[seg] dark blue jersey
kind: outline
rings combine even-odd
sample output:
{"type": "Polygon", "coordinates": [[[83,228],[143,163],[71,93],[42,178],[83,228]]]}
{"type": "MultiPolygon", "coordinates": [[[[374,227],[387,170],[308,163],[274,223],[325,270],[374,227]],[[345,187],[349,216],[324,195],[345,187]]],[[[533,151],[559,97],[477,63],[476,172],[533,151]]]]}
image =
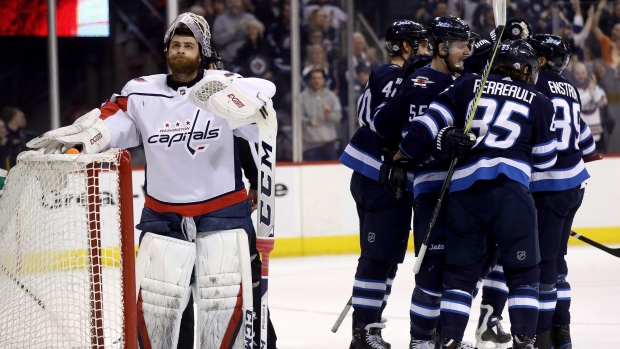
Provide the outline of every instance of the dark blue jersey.
{"type": "MultiPolygon", "coordinates": [[[[488,78],[471,125],[471,130],[477,137],[477,141],[467,157],[459,161],[451,182],[450,192],[466,189],[476,181],[493,179],[502,174],[528,187],[533,166],[544,171],[554,165],[557,158],[556,136],[553,124],[554,110],[552,103],[532,86],[519,81],[514,81],[505,75],[491,74],[488,78]]],[[[458,79],[454,85],[438,96],[431,104],[424,115],[413,120],[405,137],[401,143],[400,148],[403,153],[417,161],[433,146],[439,130],[447,126],[465,127],[468,111],[473,105],[476,92],[481,84],[481,77],[476,75],[467,75],[458,79]]]]}
{"type": "MultiPolygon", "coordinates": [[[[452,76],[427,66],[413,72],[403,83],[401,89],[397,95],[379,108],[375,114],[372,126],[381,137],[401,137],[408,128],[412,120],[417,117],[422,116],[435,97],[451,85],[454,81],[452,76]]],[[[428,153],[425,161],[421,164],[412,169],[415,174],[413,183],[408,188],[413,191],[415,196],[421,193],[439,192],[447,173],[447,164],[435,161],[428,153]]]]}
{"type": "Polygon", "coordinates": [[[589,128],[580,116],[581,105],[577,89],[567,80],[559,74],[544,70],[539,73],[536,89],[549,98],[555,109],[555,125],[557,137],[558,160],[553,167],[544,171],[536,171],[532,174],[530,188],[531,192],[546,191],[560,191],[574,188],[580,185],[590,177],[581,158],[591,155],[595,152],[595,144],[589,128]]]}
{"type": "Polygon", "coordinates": [[[402,82],[403,74],[401,67],[395,64],[387,64],[372,70],[367,84],[357,103],[357,111],[360,127],[353,136],[339,159],[341,163],[371,179],[378,180],[381,163],[382,148],[391,148],[396,149],[400,140],[400,135],[392,141],[382,139],[370,129],[371,120],[376,108],[385,101],[395,95],[398,89],[398,85],[402,82]]]}

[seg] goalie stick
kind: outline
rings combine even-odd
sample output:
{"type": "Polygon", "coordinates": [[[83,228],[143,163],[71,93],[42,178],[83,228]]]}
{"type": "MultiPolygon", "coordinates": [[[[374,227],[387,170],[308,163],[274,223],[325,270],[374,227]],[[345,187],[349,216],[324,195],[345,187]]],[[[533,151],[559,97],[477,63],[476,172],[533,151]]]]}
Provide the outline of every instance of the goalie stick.
{"type": "MultiPolygon", "coordinates": [[[[500,43],[506,21],[506,0],[493,0],[493,9],[495,21],[498,25],[497,30],[499,34],[494,44],[492,53],[484,69],[481,83],[475,97],[474,102],[468,116],[466,125],[464,129],[466,135],[469,131],[479,102],[498,48],[500,43]]],[[[418,253],[413,269],[416,275],[419,271],[428,246],[429,239],[443,203],[443,199],[450,185],[458,158],[453,158],[449,167],[446,178],[443,183],[440,191],[438,200],[433,212],[426,235],[418,253]]]]}
{"type": "MultiPolygon", "coordinates": [[[[232,129],[255,122],[258,128],[258,143],[259,171],[258,177],[259,191],[257,222],[257,237],[256,246],[261,256],[262,265],[261,272],[260,339],[261,337],[260,349],[267,349],[268,307],[268,291],[269,255],[274,247],[275,182],[277,118],[271,106],[267,105],[270,98],[259,91],[255,97],[266,104],[250,117],[244,117],[239,114],[214,112],[209,102],[211,96],[227,88],[226,84],[216,81],[210,81],[204,77],[194,88],[188,97],[189,101],[200,108],[210,111],[226,120],[232,129]]],[[[239,107],[238,103],[234,104],[239,107]]]]}
{"type": "Polygon", "coordinates": [[[588,244],[612,255],[620,258],[620,248],[611,248],[601,244],[571,230],[570,234],[571,236],[588,244]]]}

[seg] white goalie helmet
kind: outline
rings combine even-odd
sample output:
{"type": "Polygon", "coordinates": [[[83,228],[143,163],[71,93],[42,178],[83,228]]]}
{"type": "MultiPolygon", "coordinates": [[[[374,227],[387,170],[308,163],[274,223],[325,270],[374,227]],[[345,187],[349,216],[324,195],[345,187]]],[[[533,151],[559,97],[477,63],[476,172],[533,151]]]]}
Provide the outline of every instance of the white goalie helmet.
{"type": "Polygon", "coordinates": [[[201,54],[205,57],[210,57],[212,54],[212,50],[210,40],[211,39],[210,28],[204,17],[190,12],[186,12],[179,15],[170,26],[167,31],[164,38],[165,52],[167,52],[169,40],[174,36],[175,32],[180,25],[183,24],[192,32],[195,39],[197,40],[201,47],[201,54]]]}

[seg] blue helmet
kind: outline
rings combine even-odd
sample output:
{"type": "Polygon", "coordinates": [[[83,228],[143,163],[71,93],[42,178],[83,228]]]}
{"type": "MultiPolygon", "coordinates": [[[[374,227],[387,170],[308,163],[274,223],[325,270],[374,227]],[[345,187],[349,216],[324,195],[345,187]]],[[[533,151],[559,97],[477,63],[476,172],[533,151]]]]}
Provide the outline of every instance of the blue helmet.
{"type": "MultiPolygon", "coordinates": [[[[428,32],[429,42],[432,46],[435,51],[440,43],[455,41],[472,41],[473,38],[468,24],[461,19],[453,16],[448,16],[444,17],[437,17],[428,25],[428,32]]],[[[446,52],[448,47],[443,47],[446,52]]]]}
{"type": "Polygon", "coordinates": [[[409,42],[413,47],[415,52],[417,52],[418,46],[418,41],[427,40],[427,31],[421,24],[408,20],[398,20],[391,25],[387,30],[386,35],[386,44],[388,52],[392,55],[401,53],[402,42],[405,41],[409,42]]]}
{"type": "Polygon", "coordinates": [[[542,56],[546,58],[547,62],[543,68],[545,70],[550,70],[559,74],[566,68],[570,61],[572,53],[569,44],[562,38],[558,36],[550,34],[537,34],[532,37],[529,42],[537,52],[538,56],[542,56]]]}
{"type": "Polygon", "coordinates": [[[514,71],[519,72],[524,74],[524,70],[528,65],[530,67],[531,77],[534,84],[536,83],[538,77],[539,65],[536,51],[527,41],[519,39],[520,40],[507,40],[501,43],[498,48],[493,63],[493,68],[501,66],[514,71]]]}

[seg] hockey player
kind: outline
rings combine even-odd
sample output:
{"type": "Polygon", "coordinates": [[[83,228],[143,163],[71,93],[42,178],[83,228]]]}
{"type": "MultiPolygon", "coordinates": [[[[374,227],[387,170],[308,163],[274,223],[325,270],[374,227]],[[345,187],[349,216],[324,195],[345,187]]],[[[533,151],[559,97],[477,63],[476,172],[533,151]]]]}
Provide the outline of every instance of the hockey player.
{"type": "MultiPolygon", "coordinates": [[[[387,138],[398,138],[408,126],[410,122],[423,114],[436,96],[454,83],[454,78],[464,70],[464,60],[471,54],[473,41],[468,24],[458,17],[436,17],[428,27],[429,42],[432,47],[433,55],[431,64],[418,70],[407,78],[400,93],[391,100],[377,112],[372,125],[380,136],[387,138]]],[[[446,214],[445,207],[440,211],[424,261],[415,279],[416,285],[412,293],[410,312],[410,349],[430,348],[430,341],[433,337],[439,318],[440,301],[443,288],[442,281],[444,269],[444,249],[446,214]]],[[[442,183],[446,176],[448,162],[438,160],[440,155],[427,155],[424,164],[414,168],[415,177],[413,186],[414,200],[414,242],[416,254],[419,250],[426,234],[438,198],[442,183]]]]}
{"type": "Polygon", "coordinates": [[[422,161],[426,151],[434,145],[436,137],[439,146],[444,147],[444,136],[451,133],[454,127],[464,127],[478,88],[484,89],[471,125],[472,130],[477,136],[475,144],[469,154],[458,164],[451,181],[447,212],[448,229],[446,239],[446,268],[441,305],[441,326],[444,349],[458,348],[470,314],[472,297],[486,253],[487,234],[493,234],[501,254],[509,291],[509,310],[514,349],[533,349],[538,313],[538,269],[539,255],[536,231],[536,212],[533,199],[528,188],[532,168],[547,169],[552,167],[556,159],[556,137],[552,124],[554,112],[552,103],[533,88],[538,74],[537,52],[523,39],[501,43],[486,84],[481,86],[481,76],[466,75],[436,98],[422,117],[414,119],[395,159],[405,157],[414,162],[422,161]]]}
{"type": "Polygon", "coordinates": [[[569,327],[570,286],[566,279],[568,269],[564,257],[567,252],[567,245],[574,217],[582,202],[585,189],[585,181],[590,177],[581,158],[592,155],[595,151],[594,140],[587,125],[580,116],[581,104],[577,90],[570,82],[560,75],[571,60],[571,50],[567,42],[559,36],[547,34],[536,34],[530,42],[538,52],[541,71],[535,88],[548,97],[555,107],[555,125],[557,136],[558,157],[555,166],[545,171],[536,171],[532,174],[530,188],[534,198],[538,214],[538,229],[541,258],[540,264],[539,311],[536,339],[536,348],[541,349],[561,348],[566,349],[572,348],[569,327]]]}
{"type": "Polygon", "coordinates": [[[386,326],[381,322],[381,314],[386,304],[399,263],[403,262],[409,235],[412,211],[411,206],[412,195],[406,192],[398,198],[387,195],[380,187],[378,182],[383,148],[391,148],[396,151],[401,136],[391,140],[379,138],[370,128],[372,115],[377,107],[396,93],[398,86],[406,76],[407,67],[411,64],[406,61],[415,54],[428,54],[426,31],[420,24],[407,20],[400,20],[393,23],[388,29],[386,35],[386,44],[390,57],[390,63],[371,70],[368,83],[358,101],[358,118],[361,126],[355,133],[340,159],[343,164],[354,170],[351,181],[351,192],[357,206],[360,224],[360,237],[361,255],[358,262],[352,294],[353,320],[353,336],[350,349],[370,348],[377,349],[391,348],[389,344],[383,341],[379,331],[386,326]]]}
{"type": "MultiPolygon", "coordinates": [[[[120,94],[114,94],[103,106],[88,113],[71,126],[48,132],[28,144],[32,148],[45,148],[47,152],[56,152],[78,144],[84,153],[97,153],[110,147],[128,148],[143,144],[146,152],[145,206],[137,228],[143,231],[140,237],[140,248],[136,261],[140,339],[144,347],[167,349],[172,348],[247,348],[252,340],[252,291],[248,242],[252,227],[250,202],[241,177],[241,171],[234,144],[233,133],[255,142],[256,125],[247,125],[233,130],[224,118],[196,107],[187,100],[193,86],[202,79],[206,81],[216,80],[234,90],[236,108],[252,114],[263,108],[273,113],[269,99],[275,92],[274,84],[258,79],[244,79],[228,72],[202,69],[211,59],[209,26],[203,17],[185,12],[176,18],[164,36],[165,51],[171,74],[150,75],[134,79],[125,86],[120,94]],[[179,332],[184,308],[193,308],[188,302],[191,292],[197,311],[193,345],[190,340],[179,342],[179,332]]],[[[219,91],[209,98],[214,101],[231,100],[219,91]]]]}

